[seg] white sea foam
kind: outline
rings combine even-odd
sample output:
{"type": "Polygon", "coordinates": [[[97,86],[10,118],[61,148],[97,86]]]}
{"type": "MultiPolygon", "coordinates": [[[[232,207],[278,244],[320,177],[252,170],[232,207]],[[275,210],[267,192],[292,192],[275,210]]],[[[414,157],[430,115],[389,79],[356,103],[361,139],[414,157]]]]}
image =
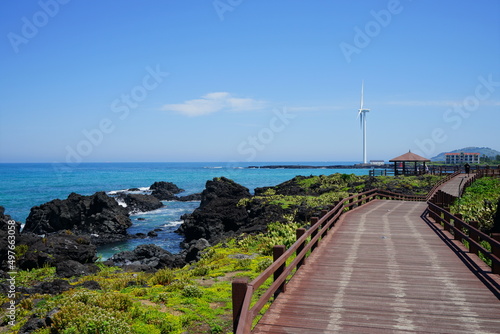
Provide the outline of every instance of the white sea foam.
{"type": "Polygon", "coordinates": [[[133,188],[117,190],[109,191],[106,193],[111,196],[112,196],[120,194],[149,194],[152,192],[149,187],[139,187],[137,188],[133,188]],[[128,189],[139,189],[137,190],[130,190],[128,189]]]}
{"type": "Polygon", "coordinates": [[[147,211],[135,211],[130,213],[131,216],[146,215],[164,214],[170,209],[166,207],[162,207],[160,208],[155,210],[147,211]]]}
{"type": "Polygon", "coordinates": [[[116,198],[114,198],[117,203],[121,206],[126,208],[127,206],[127,205],[122,199],[118,198],[114,197],[116,198]]]}
{"type": "Polygon", "coordinates": [[[177,226],[182,224],[184,222],[181,220],[179,221],[175,221],[169,222],[161,226],[165,227],[172,226],[177,226]]]}

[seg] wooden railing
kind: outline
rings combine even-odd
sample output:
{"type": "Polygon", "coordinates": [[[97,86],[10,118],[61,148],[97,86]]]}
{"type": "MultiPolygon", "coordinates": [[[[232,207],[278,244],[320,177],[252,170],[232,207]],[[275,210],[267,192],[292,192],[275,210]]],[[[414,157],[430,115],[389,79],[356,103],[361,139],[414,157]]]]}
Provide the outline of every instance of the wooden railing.
{"type": "Polygon", "coordinates": [[[492,274],[500,274],[500,233],[495,233],[490,236],[479,230],[479,222],[474,222],[466,223],[459,214],[454,215],[442,207],[429,201],[428,204],[428,209],[429,217],[433,219],[437,224],[441,224],[446,232],[447,230],[453,237],[453,239],[461,242],[466,241],[469,246],[469,251],[479,256],[479,252],[487,259],[491,260],[492,274]],[[485,241],[489,243],[491,247],[491,252],[481,244],[481,241],[485,241]]]}
{"type": "MultiPolygon", "coordinates": [[[[450,233],[443,235],[450,240],[456,240],[463,243],[468,243],[470,253],[473,253],[479,256],[480,253],[491,262],[491,270],[492,274],[500,274],[500,233],[493,233],[489,235],[483,232],[479,228],[479,222],[473,221],[467,223],[463,219],[462,215],[450,213],[450,208],[457,198],[457,197],[439,190],[428,199],[428,215],[437,225],[441,225],[443,229],[450,233]],[[482,241],[486,241],[491,246],[491,251],[487,249],[483,246],[482,241]]],[[[460,189],[459,197],[461,197],[466,188],[473,184],[476,180],[482,177],[500,177],[500,169],[482,169],[473,174],[472,177],[468,178],[460,189]]]]}
{"type": "Polygon", "coordinates": [[[460,172],[458,171],[453,172],[455,173],[449,174],[444,178],[440,179],[428,193],[426,197],[426,200],[429,200],[437,191],[440,186],[445,183],[452,179],[454,177],[460,174],[460,172]]]}
{"type": "MultiPolygon", "coordinates": [[[[495,236],[489,237],[471,225],[467,224],[451,214],[446,210],[457,197],[453,196],[438,190],[441,185],[459,174],[458,170],[438,182],[426,196],[412,196],[399,194],[379,189],[375,189],[350,196],[335,203],[330,207],[330,211],[324,211],[321,218],[311,217],[311,227],[307,230],[303,228],[296,230],[296,242],[287,250],[282,246],[275,246],[273,250],[273,263],[256,278],[250,282],[244,278],[234,280],[232,284],[233,319],[234,334],[247,334],[251,332],[252,324],[262,309],[272,297],[276,297],[286,290],[286,281],[301,265],[305,264],[307,258],[322,241],[344,212],[367,203],[374,199],[386,199],[412,201],[427,201],[429,208],[429,212],[433,219],[437,219],[451,230],[456,231],[456,238],[469,241],[475,251],[483,253],[493,261],[495,273],[500,269],[499,257],[500,245],[499,237],[495,236]],[[268,289],[262,293],[259,299],[252,304],[254,293],[273,275],[274,281],[268,289]],[[489,252],[480,245],[481,240],[489,241],[493,251],[489,252]],[[295,259],[287,266],[287,261],[295,254],[295,259]]],[[[476,172],[472,179],[480,177],[500,174],[500,170],[496,169],[489,170],[485,169],[476,172]]],[[[465,185],[470,185],[472,181],[465,185]]]]}
{"type": "Polygon", "coordinates": [[[274,262],[256,278],[250,282],[244,278],[234,280],[232,284],[233,326],[235,334],[243,334],[250,333],[253,321],[268,301],[286,290],[286,280],[293,272],[306,262],[307,254],[313,251],[327,235],[329,231],[339,219],[344,212],[353,208],[367,203],[376,198],[413,201],[426,201],[426,196],[408,196],[377,189],[368,191],[350,196],[337,202],[320,218],[315,217],[311,218],[311,227],[307,230],[303,228],[296,230],[297,241],[286,251],[284,246],[275,246],[273,250],[274,262]],[[255,293],[272,275],[275,279],[271,285],[252,306],[252,299],[255,293]],[[285,264],[295,253],[295,258],[289,265],[285,264]]]}

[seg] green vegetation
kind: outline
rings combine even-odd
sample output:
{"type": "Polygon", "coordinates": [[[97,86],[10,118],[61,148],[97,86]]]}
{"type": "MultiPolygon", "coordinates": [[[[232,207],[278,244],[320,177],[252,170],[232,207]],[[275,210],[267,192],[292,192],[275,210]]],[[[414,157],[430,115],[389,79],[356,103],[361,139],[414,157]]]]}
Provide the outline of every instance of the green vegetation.
{"type": "MultiPolygon", "coordinates": [[[[458,199],[451,207],[452,212],[462,214],[465,222],[478,221],[480,230],[487,231],[493,227],[497,207],[497,203],[500,199],[500,178],[483,177],[475,182],[469,187],[465,191],[462,197],[458,199]]],[[[479,252],[479,256],[486,264],[490,266],[492,265],[492,261],[479,252]]],[[[485,241],[481,241],[481,245],[489,252],[491,252],[491,245],[485,241]]],[[[464,245],[469,249],[469,243],[464,239],[464,245]]]]}
{"type": "MultiPolygon", "coordinates": [[[[279,186],[262,191],[258,196],[240,201],[239,206],[255,200],[287,209],[283,214],[283,223],[276,222],[268,224],[267,233],[255,235],[242,235],[205,249],[199,262],[177,269],[162,269],[153,274],[142,272],[124,272],[119,268],[98,264],[100,271],[95,274],[68,280],[74,288],[56,296],[46,295],[20,296],[17,312],[17,323],[8,333],[16,333],[30,317],[50,319],[50,326],[34,332],[40,334],[62,333],[66,334],[79,333],[143,333],[148,334],[181,333],[230,333],[232,329],[231,292],[231,281],[237,277],[255,278],[272,263],[272,246],[284,245],[288,248],[295,240],[295,230],[305,224],[295,221],[298,207],[322,208],[350,194],[378,188],[406,194],[426,194],[438,180],[439,176],[397,177],[374,177],[339,174],[326,176],[297,177],[279,186]],[[95,291],[75,286],[86,281],[96,281],[102,289],[95,291]]],[[[17,277],[17,285],[27,287],[40,282],[56,279],[55,268],[46,267],[28,271],[20,271],[17,277]]],[[[254,302],[271,283],[270,278],[254,296],[254,302]]],[[[0,294],[0,304],[9,300],[0,294]]],[[[20,246],[18,252],[26,252],[20,246]]]]}
{"type": "Polygon", "coordinates": [[[253,201],[262,201],[267,204],[279,206],[283,209],[288,209],[303,206],[310,208],[322,208],[326,207],[334,202],[347,197],[351,194],[367,191],[376,188],[385,189],[397,193],[412,195],[426,195],[428,192],[443,176],[432,175],[410,176],[381,176],[375,177],[350,175],[337,173],[326,176],[324,175],[307,177],[299,176],[274,188],[268,188],[259,195],[253,197],[240,200],[239,205],[244,206],[253,201]],[[293,194],[288,194],[292,191],[289,189],[293,189],[293,194]]]}
{"type": "Polygon", "coordinates": [[[500,179],[496,178],[485,177],[478,180],[468,187],[461,198],[460,198],[452,205],[451,210],[453,212],[462,214],[464,219],[466,222],[473,221],[479,222],[481,230],[489,230],[493,225],[494,218],[496,213],[497,203],[500,199],[500,179]]]}
{"type": "MultiPolygon", "coordinates": [[[[232,331],[231,294],[231,280],[236,277],[246,277],[253,279],[272,263],[272,247],[277,244],[291,245],[294,241],[295,231],[299,224],[291,222],[287,224],[271,223],[267,234],[261,234],[254,237],[246,235],[219,244],[205,250],[200,261],[180,269],[162,269],[153,274],[124,272],[120,269],[99,264],[100,272],[74,280],[69,280],[73,286],[86,281],[97,281],[101,286],[101,290],[94,291],[78,287],[56,296],[44,295],[25,296],[17,311],[18,323],[12,328],[10,333],[17,332],[30,317],[34,316],[45,319],[49,314],[52,322],[51,327],[34,332],[40,334],[63,333],[67,334],[78,333],[148,333],[228,333],[232,331]]],[[[28,286],[38,282],[56,279],[55,268],[46,267],[29,271],[20,271],[18,277],[22,286],[28,286]]],[[[0,302],[4,303],[9,300],[2,297],[0,302]]],[[[267,282],[262,289],[267,288],[271,282],[267,282]]]]}

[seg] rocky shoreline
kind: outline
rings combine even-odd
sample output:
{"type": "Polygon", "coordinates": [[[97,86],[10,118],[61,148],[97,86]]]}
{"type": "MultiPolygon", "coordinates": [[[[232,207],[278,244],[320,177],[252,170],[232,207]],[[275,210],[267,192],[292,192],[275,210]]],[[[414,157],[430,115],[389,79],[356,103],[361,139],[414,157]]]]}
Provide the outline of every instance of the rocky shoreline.
{"type": "MultiPolygon", "coordinates": [[[[88,197],[73,193],[64,200],[57,199],[32,208],[22,231],[17,230],[17,245],[24,250],[19,255],[18,264],[21,269],[38,268],[46,264],[57,267],[63,278],[71,274],[91,272],[97,257],[96,247],[134,238],[156,238],[157,232],[151,231],[147,234],[128,234],[127,229],[132,225],[130,214],[140,211],[147,212],[163,206],[162,200],[200,200],[200,206],[189,214],[180,217],[183,221],[176,232],[185,238],[180,244],[182,251],[178,254],[173,254],[153,244],[137,246],[134,250],[117,253],[107,260],[105,264],[131,270],[151,272],[163,268],[181,267],[188,263],[199,260],[201,252],[206,248],[229,238],[241,235],[265,232],[269,223],[287,223],[286,215],[299,222],[307,222],[311,217],[320,215],[321,211],[327,209],[333,198],[321,198],[332,192],[354,193],[377,187],[376,178],[362,178],[344,174],[334,174],[330,176],[308,177],[299,176],[273,187],[256,188],[254,196],[245,187],[223,176],[207,181],[203,193],[186,196],[178,196],[183,190],[169,182],[155,182],[146,193],[138,193],[139,189],[115,192],[111,196],[101,191],[88,197]],[[315,204],[308,203],[306,197],[315,199],[315,204]]],[[[4,209],[0,206],[0,221],[4,226],[11,217],[4,215],[4,209]]],[[[0,252],[1,270],[7,270],[6,254],[0,252]]],[[[392,190],[405,192],[405,188],[392,190]]]]}
{"type": "MultiPolygon", "coordinates": [[[[136,188],[114,192],[110,195],[102,191],[86,197],[72,192],[67,199],[56,199],[32,208],[22,232],[17,222],[16,245],[20,250],[17,261],[19,268],[25,270],[40,268],[45,265],[56,266],[58,274],[62,277],[89,274],[96,270],[94,264],[97,259],[97,247],[136,238],[151,237],[154,244],[155,231],[151,231],[147,234],[128,234],[127,229],[132,226],[130,214],[155,210],[165,205],[160,201],[184,201],[200,200],[200,206],[191,213],[180,217],[183,221],[177,231],[184,239],[180,245],[182,250],[179,254],[173,254],[153,244],[142,245],[131,251],[125,251],[116,254],[103,263],[112,266],[118,266],[131,271],[153,271],[163,268],[181,267],[190,262],[199,260],[200,252],[206,248],[228,238],[237,236],[243,233],[256,233],[265,232],[268,222],[284,222],[283,215],[292,211],[277,205],[272,205],[250,194],[248,189],[225,177],[220,177],[206,182],[206,187],[202,193],[185,196],[177,196],[184,190],[169,182],[155,182],[145,193],[136,188]]],[[[8,233],[6,226],[11,217],[4,214],[4,208],[0,206],[0,224],[3,228],[0,234],[8,233]]],[[[0,270],[8,271],[6,252],[0,252],[0,270]]],[[[296,208],[297,215],[305,218],[314,214],[302,208],[296,208]]],[[[268,188],[255,189],[257,196],[268,188]]],[[[277,192],[288,193],[280,187],[277,192]]],[[[8,240],[1,236],[1,240],[8,240]]]]}
{"type": "MultiPolygon", "coordinates": [[[[439,177],[430,175],[404,178],[380,178],[335,173],[331,175],[299,176],[275,186],[256,188],[253,196],[247,188],[225,177],[220,177],[207,181],[204,191],[196,196],[201,203],[193,212],[182,216],[183,222],[176,232],[184,237],[180,254],[173,254],[154,244],[143,244],[130,251],[119,252],[104,262],[98,262],[96,244],[105,244],[114,238],[133,238],[141,236],[127,234],[127,226],[131,225],[129,213],[156,207],[161,198],[177,198],[181,190],[166,181],[152,188],[171,189],[166,192],[151,190],[130,189],[126,191],[112,192],[112,197],[102,191],[90,196],[71,194],[64,200],[54,200],[33,208],[22,232],[19,223],[15,224],[17,267],[22,270],[40,269],[52,271],[49,277],[30,279],[29,283],[20,285],[17,291],[19,305],[27,305],[34,311],[26,317],[18,333],[30,333],[37,329],[50,327],[56,317],[67,316],[78,317],[83,304],[75,304],[76,314],[54,302],[50,308],[43,308],[43,304],[55,298],[71,302],[75,296],[132,301],[139,298],[147,304],[138,303],[133,310],[143,309],[152,312],[148,305],[165,309],[170,298],[180,305],[189,302],[193,295],[202,296],[204,288],[219,296],[222,282],[229,292],[231,286],[224,281],[242,270],[261,271],[273,261],[260,257],[269,253],[273,245],[286,243],[282,240],[276,242],[276,225],[281,229],[279,236],[294,241],[297,226],[308,226],[311,217],[317,217],[333,203],[351,194],[377,188],[405,194],[427,193],[439,177]],[[227,250],[238,245],[239,249],[228,254],[227,250]],[[174,293],[181,294],[184,299],[178,299],[174,293]],[[226,268],[216,262],[224,261],[226,268]],[[251,261],[255,256],[261,260],[251,261]],[[250,249],[249,242],[254,242],[250,249]]],[[[7,228],[13,222],[0,205],[0,278],[9,279],[7,257],[7,228]]],[[[0,283],[0,293],[6,294],[9,290],[8,283],[0,283]]],[[[101,314],[110,310],[101,308],[97,312],[101,314]]],[[[209,306],[214,301],[207,296],[209,306]]],[[[500,218],[497,211],[496,223],[500,218]]]]}
{"type": "MultiPolygon", "coordinates": [[[[86,197],[72,192],[65,200],[55,199],[44,204],[31,208],[30,213],[22,230],[20,222],[16,222],[16,245],[17,265],[19,269],[26,270],[43,267],[45,265],[56,266],[58,275],[65,277],[88,274],[97,270],[94,264],[97,259],[97,247],[136,238],[156,237],[156,230],[145,234],[128,234],[127,229],[132,226],[130,214],[155,210],[165,205],[160,201],[195,201],[201,199],[201,194],[193,194],[185,196],[176,196],[184,191],[172,183],[161,181],[150,185],[148,193],[140,193],[138,188],[115,192],[111,196],[102,191],[86,197]]],[[[174,255],[156,246],[146,247],[137,247],[134,251],[116,255],[116,264],[112,261],[106,261],[110,265],[128,266],[143,270],[152,270],[164,267],[176,267],[184,265],[186,256],[189,252],[193,253],[202,243],[187,244],[183,253],[174,255]]],[[[0,205],[0,274],[8,271],[7,240],[7,226],[12,220],[10,216],[5,214],[5,208],[0,205]]]]}

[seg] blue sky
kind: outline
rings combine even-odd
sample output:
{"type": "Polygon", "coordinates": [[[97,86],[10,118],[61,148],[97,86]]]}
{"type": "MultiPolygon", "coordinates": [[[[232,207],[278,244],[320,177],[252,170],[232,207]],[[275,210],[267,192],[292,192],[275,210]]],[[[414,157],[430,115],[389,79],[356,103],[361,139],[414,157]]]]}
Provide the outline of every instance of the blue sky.
{"type": "Polygon", "coordinates": [[[365,107],[371,109],[368,115],[368,159],[389,159],[411,150],[429,158],[441,152],[468,146],[488,146],[499,150],[500,100],[500,2],[496,0],[433,1],[429,0],[351,1],[344,0],[276,1],[255,0],[101,1],[57,0],[23,1],[8,0],[0,4],[1,97],[0,102],[0,162],[59,162],[64,163],[146,161],[360,161],[362,157],[362,134],[356,114],[359,107],[361,81],[365,81],[365,107]]]}

